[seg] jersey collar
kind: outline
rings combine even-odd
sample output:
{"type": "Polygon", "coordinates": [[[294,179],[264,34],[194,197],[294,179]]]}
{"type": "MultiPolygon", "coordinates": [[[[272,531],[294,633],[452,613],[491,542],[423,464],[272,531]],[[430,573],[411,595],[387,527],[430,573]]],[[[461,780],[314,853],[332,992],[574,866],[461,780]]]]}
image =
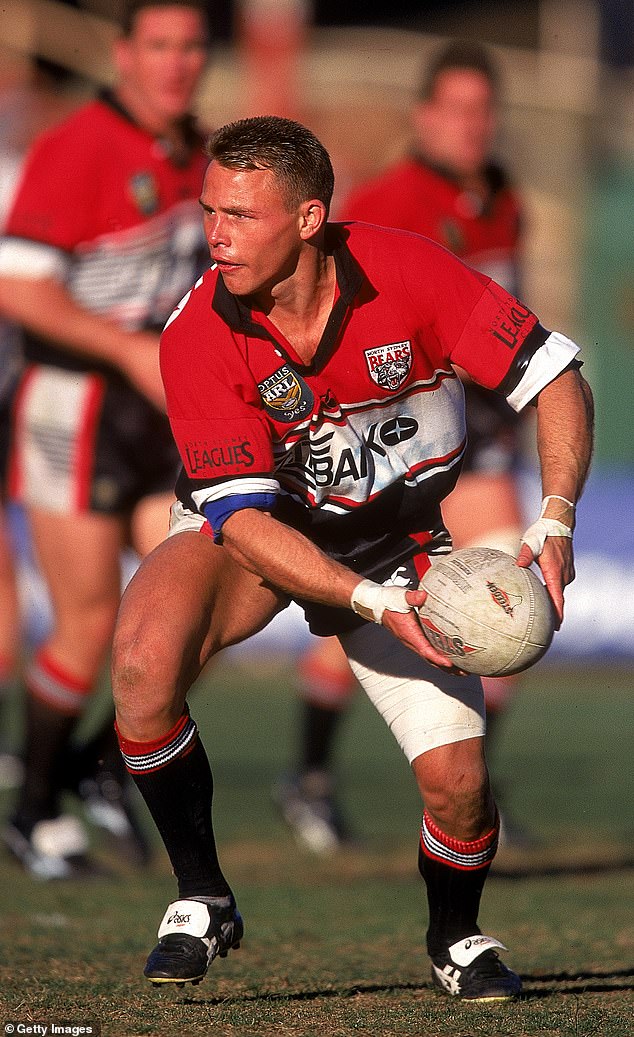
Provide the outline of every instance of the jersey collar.
{"type": "Polygon", "coordinates": [[[310,365],[303,365],[274,334],[270,325],[262,323],[257,314],[242,298],[229,292],[220,275],[217,280],[212,305],[214,310],[230,328],[251,336],[270,340],[282,350],[293,367],[314,370],[322,366],[333,352],[342,328],[348,314],[367,279],[348,247],[348,231],[344,224],[329,224],[326,233],[326,249],[334,257],[337,282],[336,299],[330,314],[317,350],[310,365]]]}
{"type": "Polygon", "coordinates": [[[102,88],[98,93],[97,98],[100,102],[111,109],[121,118],[158,142],[166,157],[172,161],[174,165],[180,168],[188,164],[194,151],[201,149],[203,144],[202,138],[197,130],[194,117],[190,115],[184,116],[179,122],[179,128],[182,138],[182,154],[176,154],[172,143],[159,136],[155,136],[145,129],[123,105],[114,91],[109,88],[102,88]]]}

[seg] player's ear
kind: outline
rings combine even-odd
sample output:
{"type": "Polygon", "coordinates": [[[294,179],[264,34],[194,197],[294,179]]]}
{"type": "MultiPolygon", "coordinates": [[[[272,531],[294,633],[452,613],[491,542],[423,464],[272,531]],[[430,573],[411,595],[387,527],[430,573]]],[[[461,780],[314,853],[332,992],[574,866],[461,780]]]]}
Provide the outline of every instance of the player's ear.
{"type": "Polygon", "coordinates": [[[303,240],[308,240],[316,235],[324,226],[327,220],[328,215],[326,206],[323,202],[317,199],[312,199],[303,203],[300,207],[299,213],[300,219],[300,235],[303,240]]]}

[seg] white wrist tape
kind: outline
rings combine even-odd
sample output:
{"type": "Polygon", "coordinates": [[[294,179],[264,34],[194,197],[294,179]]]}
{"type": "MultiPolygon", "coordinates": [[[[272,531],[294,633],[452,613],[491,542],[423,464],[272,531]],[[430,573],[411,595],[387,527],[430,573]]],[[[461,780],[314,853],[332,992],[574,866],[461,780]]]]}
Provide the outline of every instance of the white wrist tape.
{"type": "Polygon", "coordinates": [[[351,597],[351,606],[353,611],[367,620],[381,625],[384,610],[402,613],[406,613],[413,610],[413,606],[409,605],[405,598],[405,589],[393,586],[381,586],[368,579],[363,579],[355,588],[351,597]]]}
{"type": "Polygon", "coordinates": [[[564,498],[554,494],[544,497],[539,519],[529,527],[521,537],[521,543],[527,543],[535,559],[542,554],[545,542],[548,537],[564,537],[572,539],[573,533],[571,528],[559,520],[544,517],[544,512],[549,500],[556,499],[563,501],[574,509],[576,505],[564,498]]]}
{"type": "Polygon", "coordinates": [[[557,494],[549,494],[544,497],[542,501],[542,505],[541,514],[543,516],[546,506],[548,501],[554,499],[562,501],[575,511],[576,507],[576,504],[564,497],[557,494]]]}

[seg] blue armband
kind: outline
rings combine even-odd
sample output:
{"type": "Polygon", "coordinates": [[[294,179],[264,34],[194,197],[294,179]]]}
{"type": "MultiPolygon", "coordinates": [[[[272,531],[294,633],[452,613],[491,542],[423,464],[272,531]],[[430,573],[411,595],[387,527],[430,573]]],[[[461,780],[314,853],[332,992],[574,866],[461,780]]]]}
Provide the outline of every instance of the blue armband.
{"type": "Polygon", "coordinates": [[[213,538],[216,543],[222,543],[222,527],[225,521],[235,512],[249,508],[266,511],[272,510],[275,504],[277,495],[273,493],[255,493],[251,494],[233,494],[222,498],[216,501],[207,501],[201,509],[213,532],[213,538]]]}

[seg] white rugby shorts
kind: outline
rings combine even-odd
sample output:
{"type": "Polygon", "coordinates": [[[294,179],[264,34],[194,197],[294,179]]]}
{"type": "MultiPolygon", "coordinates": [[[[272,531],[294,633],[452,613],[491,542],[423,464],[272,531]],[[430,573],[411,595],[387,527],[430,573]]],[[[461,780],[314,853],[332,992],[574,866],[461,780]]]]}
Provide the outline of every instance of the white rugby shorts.
{"type": "Polygon", "coordinates": [[[354,674],[375,707],[384,719],[410,763],[423,753],[440,746],[484,735],[486,723],[483,688],[480,678],[474,675],[460,676],[449,674],[428,663],[400,642],[385,628],[373,623],[367,623],[362,627],[338,636],[354,674]]]}

